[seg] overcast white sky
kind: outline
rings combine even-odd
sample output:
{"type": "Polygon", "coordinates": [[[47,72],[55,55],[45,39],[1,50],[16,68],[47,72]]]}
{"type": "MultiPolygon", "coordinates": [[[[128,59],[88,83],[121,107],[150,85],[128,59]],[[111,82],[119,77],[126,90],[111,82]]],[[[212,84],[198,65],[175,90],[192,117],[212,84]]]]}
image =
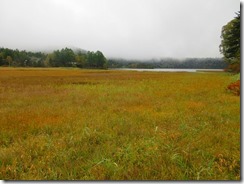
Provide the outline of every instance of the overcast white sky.
{"type": "Polygon", "coordinates": [[[221,31],[222,26],[234,18],[236,12],[240,10],[240,0],[0,0],[0,47],[5,47],[14,49],[39,50],[56,49],[66,47],[78,47],[87,50],[95,51],[98,50],[102,51],[106,57],[115,57],[141,59],[172,57],[182,58],[183,57],[222,57],[219,52],[219,48],[221,31]]]}

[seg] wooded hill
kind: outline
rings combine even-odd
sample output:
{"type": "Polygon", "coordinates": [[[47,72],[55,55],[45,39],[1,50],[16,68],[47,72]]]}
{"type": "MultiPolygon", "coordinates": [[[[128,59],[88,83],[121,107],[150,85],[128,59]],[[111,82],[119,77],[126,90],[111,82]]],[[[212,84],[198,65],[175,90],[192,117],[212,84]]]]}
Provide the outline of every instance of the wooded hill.
{"type": "Polygon", "coordinates": [[[65,48],[60,50],[56,50],[51,53],[34,52],[26,51],[19,51],[18,49],[14,50],[6,48],[0,48],[0,66],[4,66],[25,67],[69,67],[92,68],[107,68],[107,60],[101,51],[95,51],[97,52],[89,51],[79,50],[73,51],[73,50],[69,48],[65,48]]]}
{"type": "Polygon", "coordinates": [[[111,68],[146,68],[150,69],[157,68],[168,68],[197,69],[224,69],[227,67],[227,63],[222,60],[224,59],[218,58],[189,58],[182,60],[180,60],[172,58],[164,58],[166,59],[154,60],[150,60],[144,61],[134,60],[114,59],[108,59],[108,67],[111,68]]]}
{"type": "Polygon", "coordinates": [[[102,69],[111,68],[171,68],[185,68],[192,69],[190,68],[201,69],[223,69],[227,67],[227,63],[220,58],[189,58],[181,60],[172,58],[167,58],[156,60],[136,60],[114,59],[107,59],[100,50],[95,52],[91,51],[87,51],[79,49],[73,50],[69,48],[65,48],[60,50],[56,50],[49,53],[24,51],[19,51],[18,49],[14,50],[6,48],[0,48],[0,66],[25,67],[68,67],[91,68],[98,68],[102,69]]]}

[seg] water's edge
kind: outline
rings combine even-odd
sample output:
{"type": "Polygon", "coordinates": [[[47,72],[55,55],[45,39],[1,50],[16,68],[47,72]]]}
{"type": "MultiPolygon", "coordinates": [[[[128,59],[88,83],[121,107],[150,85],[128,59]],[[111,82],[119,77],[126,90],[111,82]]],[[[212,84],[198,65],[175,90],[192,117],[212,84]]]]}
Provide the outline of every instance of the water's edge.
{"type": "Polygon", "coordinates": [[[134,71],[139,71],[144,72],[142,71],[158,72],[222,72],[225,70],[223,69],[168,69],[170,68],[164,69],[160,68],[150,69],[140,69],[124,68],[115,68],[113,69],[108,69],[111,70],[119,70],[134,71]]]}

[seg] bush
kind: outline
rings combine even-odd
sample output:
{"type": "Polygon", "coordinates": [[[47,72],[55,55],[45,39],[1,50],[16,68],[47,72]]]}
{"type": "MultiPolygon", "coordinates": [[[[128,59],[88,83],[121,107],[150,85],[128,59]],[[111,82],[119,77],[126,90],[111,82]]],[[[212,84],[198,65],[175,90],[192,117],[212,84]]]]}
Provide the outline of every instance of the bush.
{"type": "Polygon", "coordinates": [[[225,70],[225,71],[230,72],[236,73],[240,73],[240,63],[232,63],[234,64],[230,64],[225,70]]]}
{"type": "Polygon", "coordinates": [[[236,80],[238,81],[232,83],[228,85],[227,89],[231,91],[233,93],[238,96],[240,95],[240,80],[236,80]]]}

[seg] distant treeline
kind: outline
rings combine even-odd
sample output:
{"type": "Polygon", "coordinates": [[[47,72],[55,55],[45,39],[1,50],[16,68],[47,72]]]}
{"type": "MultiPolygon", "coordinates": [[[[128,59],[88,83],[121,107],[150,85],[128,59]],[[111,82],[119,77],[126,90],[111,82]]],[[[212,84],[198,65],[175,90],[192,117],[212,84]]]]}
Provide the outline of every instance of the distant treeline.
{"type": "Polygon", "coordinates": [[[50,53],[35,52],[25,51],[14,50],[6,48],[0,48],[0,66],[26,67],[68,67],[91,68],[99,68],[103,69],[110,68],[151,68],[185,68],[192,69],[190,68],[203,69],[222,69],[227,68],[227,63],[220,58],[189,58],[182,60],[171,58],[166,58],[158,60],[146,60],[142,61],[138,60],[112,59],[107,59],[100,50],[95,52],[91,51],[87,51],[80,49],[73,50],[69,48],[65,48],[60,50],[56,50],[50,53]]]}
{"type": "Polygon", "coordinates": [[[4,66],[25,67],[69,67],[92,68],[107,68],[107,60],[101,51],[95,51],[97,52],[89,51],[79,50],[73,51],[73,50],[69,48],[65,48],[60,50],[56,50],[51,53],[34,52],[20,51],[18,49],[14,50],[6,48],[0,48],[0,66],[4,66]]]}
{"type": "Polygon", "coordinates": [[[224,59],[218,58],[188,58],[181,60],[176,59],[172,58],[164,58],[166,59],[154,60],[141,61],[135,60],[115,59],[108,59],[108,67],[111,68],[146,68],[150,69],[157,68],[173,68],[192,69],[224,69],[227,67],[227,63],[222,60],[224,59]]]}

